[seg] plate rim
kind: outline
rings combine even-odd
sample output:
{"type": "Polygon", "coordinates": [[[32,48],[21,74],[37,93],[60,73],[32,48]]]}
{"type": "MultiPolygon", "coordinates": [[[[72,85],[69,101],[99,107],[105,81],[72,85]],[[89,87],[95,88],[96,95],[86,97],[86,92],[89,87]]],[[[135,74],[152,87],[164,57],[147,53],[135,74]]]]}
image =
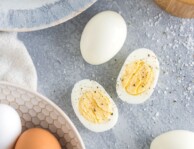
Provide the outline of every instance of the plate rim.
{"type": "Polygon", "coordinates": [[[35,91],[30,90],[18,85],[3,81],[0,81],[0,86],[4,85],[5,86],[17,88],[17,89],[22,90],[28,93],[30,93],[38,97],[47,102],[54,107],[57,111],[58,112],[63,116],[70,125],[75,134],[78,138],[80,142],[82,148],[85,149],[86,149],[85,146],[85,145],[82,138],[74,124],[64,111],[57,105],[51,100],[40,93],[39,93],[35,91]]]}
{"type": "Polygon", "coordinates": [[[71,19],[72,19],[80,14],[86,10],[94,4],[97,0],[93,0],[91,1],[93,2],[89,3],[80,9],[79,9],[75,12],[71,13],[71,14],[64,17],[58,20],[51,22],[48,24],[41,24],[41,25],[27,28],[23,27],[24,28],[15,28],[17,27],[9,28],[0,28],[0,33],[1,31],[4,32],[29,32],[34,31],[41,30],[56,26],[65,22],[71,19]]]}

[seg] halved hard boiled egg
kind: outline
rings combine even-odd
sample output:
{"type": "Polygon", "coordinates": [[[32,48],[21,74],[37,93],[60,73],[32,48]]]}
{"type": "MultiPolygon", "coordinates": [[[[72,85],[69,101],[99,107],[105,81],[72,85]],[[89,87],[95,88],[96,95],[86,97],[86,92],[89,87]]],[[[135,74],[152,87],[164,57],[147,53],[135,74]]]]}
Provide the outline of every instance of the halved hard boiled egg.
{"type": "Polygon", "coordinates": [[[101,132],[106,131],[112,128],[116,123],[118,119],[118,110],[116,105],[109,95],[101,85],[95,81],[85,79],[87,80],[82,80],[76,83],[72,91],[71,97],[72,105],[76,115],[83,125],[90,130],[96,132],[101,132]]]}
{"type": "Polygon", "coordinates": [[[148,99],[149,99],[153,92],[158,80],[159,74],[159,63],[156,55],[150,50],[142,48],[143,49],[138,49],[131,53],[126,60],[121,70],[117,79],[116,89],[119,97],[122,100],[132,104],[139,104],[144,102],[148,99]]]}

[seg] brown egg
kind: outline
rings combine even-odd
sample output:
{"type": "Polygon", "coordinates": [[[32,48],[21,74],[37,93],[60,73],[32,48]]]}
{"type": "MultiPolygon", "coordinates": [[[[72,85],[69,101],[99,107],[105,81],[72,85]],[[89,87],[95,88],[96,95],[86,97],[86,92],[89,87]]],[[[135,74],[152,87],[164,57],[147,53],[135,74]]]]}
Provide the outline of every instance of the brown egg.
{"type": "Polygon", "coordinates": [[[32,128],[22,133],[22,134],[19,138],[16,144],[15,149],[61,149],[61,147],[59,143],[55,137],[48,131],[40,128],[32,128]]]}

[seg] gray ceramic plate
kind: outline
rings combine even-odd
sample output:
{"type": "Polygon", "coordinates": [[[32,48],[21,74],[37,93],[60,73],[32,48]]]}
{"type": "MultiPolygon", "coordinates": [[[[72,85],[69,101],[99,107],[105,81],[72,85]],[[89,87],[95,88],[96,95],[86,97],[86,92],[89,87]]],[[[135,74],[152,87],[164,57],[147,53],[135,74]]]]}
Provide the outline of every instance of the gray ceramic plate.
{"type": "Polygon", "coordinates": [[[0,30],[3,31],[30,31],[42,29],[56,25],[64,22],[74,17],[92,5],[96,0],[1,0],[0,5],[0,30]]]}
{"type": "Polygon", "coordinates": [[[20,116],[22,123],[22,130],[24,131],[27,129],[36,127],[40,127],[46,129],[56,136],[61,145],[62,149],[85,149],[85,147],[81,137],[78,132],[74,125],[65,113],[56,105],[48,99],[37,93],[29,91],[25,89],[8,83],[2,82],[0,82],[0,103],[9,105],[13,107],[17,111],[20,116]]]}

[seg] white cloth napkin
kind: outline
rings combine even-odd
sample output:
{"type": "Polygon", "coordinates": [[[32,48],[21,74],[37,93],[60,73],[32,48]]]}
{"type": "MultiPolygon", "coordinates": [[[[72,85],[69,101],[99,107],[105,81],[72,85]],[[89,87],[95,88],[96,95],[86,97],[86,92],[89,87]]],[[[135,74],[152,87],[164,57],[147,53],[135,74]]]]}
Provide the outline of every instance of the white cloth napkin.
{"type": "Polygon", "coordinates": [[[15,33],[8,33],[0,32],[0,81],[12,83],[23,87],[29,89],[33,90],[37,90],[37,73],[31,58],[25,46],[22,42],[17,39],[17,34],[15,33]]]}

